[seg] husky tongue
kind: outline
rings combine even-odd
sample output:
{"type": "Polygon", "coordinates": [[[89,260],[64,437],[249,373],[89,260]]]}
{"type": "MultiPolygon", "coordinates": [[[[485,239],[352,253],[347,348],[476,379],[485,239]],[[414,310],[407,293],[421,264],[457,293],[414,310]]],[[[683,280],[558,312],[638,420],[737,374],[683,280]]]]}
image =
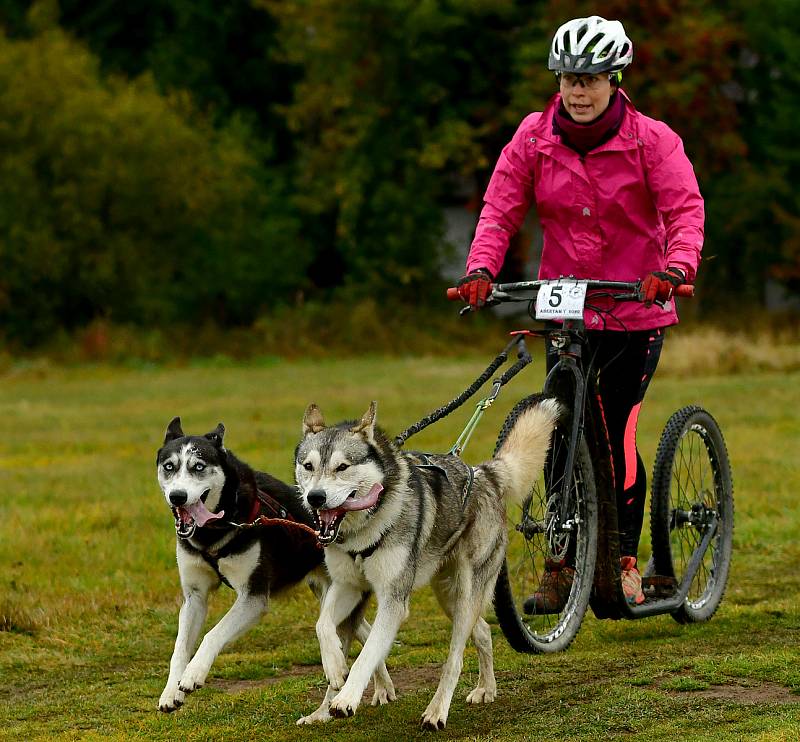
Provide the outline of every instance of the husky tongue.
{"type": "Polygon", "coordinates": [[[375,483],[364,497],[358,498],[349,498],[335,508],[317,510],[320,527],[320,539],[328,543],[336,536],[339,524],[347,512],[366,510],[375,505],[383,488],[380,483],[375,483]]]}
{"type": "Polygon", "coordinates": [[[320,527],[320,538],[328,543],[335,537],[338,530],[338,524],[347,512],[364,510],[375,505],[383,488],[380,483],[375,483],[367,494],[360,498],[349,498],[335,508],[317,510],[320,527]]]}
{"type": "Polygon", "coordinates": [[[180,509],[186,511],[192,518],[198,527],[203,527],[207,522],[219,519],[224,516],[224,511],[220,511],[219,513],[211,513],[206,507],[202,500],[199,500],[192,504],[180,509]]]}
{"type": "Polygon", "coordinates": [[[338,510],[343,511],[357,511],[366,509],[375,505],[381,492],[383,491],[383,486],[379,483],[375,483],[366,495],[360,498],[350,498],[346,500],[339,506],[338,510]]]}

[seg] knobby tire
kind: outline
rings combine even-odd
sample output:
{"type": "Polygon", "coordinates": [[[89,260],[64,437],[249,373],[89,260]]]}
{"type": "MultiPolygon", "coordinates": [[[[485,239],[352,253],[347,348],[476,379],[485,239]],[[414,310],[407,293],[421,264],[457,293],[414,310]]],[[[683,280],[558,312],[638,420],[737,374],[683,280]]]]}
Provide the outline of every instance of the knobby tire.
{"type": "Polygon", "coordinates": [[[732,478],[727,449],[720,429],[714,418],[702,408],[692,405],[683,408],[674,413],[665,427],[658,447],[654,469],[651,499],[651,536],[654,567],[656,574],[673,578],[680,584],[693,550],[701,541],[710,519],[718,518],[718,529],[693,580],[686,600],[680,608],[671,614],[680,624],[708,621],[717,610],[725,592],[732,554],[734,508],[732,478]]]}
{"type": "MultiPolygon", "coordinates": [[[[561,493],[556,461],[562,460],[568,445],[570,428],[568,424],[559,423],[554,433],[553,444],[545,466],[546,474],[537,481],[523,507],[513,506],[509,508],[509,543],[507,553],[495,588],[494,605],[500,627],[513,649],[525,653],[553,653],[566,650],[577,634],[590,600],[596,559],[598,516],[593,468],[586,441],[580,436],[570,491],[576,506],[571,508],[567,519],[577,524],[574,530],[547,529],[548,516],[546,480],[551,483],[550,492],[561,493]],[[570,553],[569,561],[574,563],[575,575],[567,601],[560,613],[527,615],[523,608],[525,601],[536,591],[544,571],[544,559],[555,552],[562,556],[568,548],[570,553]],[[523,528],[530,523],[541,523],[541,527],[523,528]]],[[[495,450],[496,455],[521,413],[542,401],[542,395],[533,395],[518,402],[507,417],[500,432],[495,450]]]]}

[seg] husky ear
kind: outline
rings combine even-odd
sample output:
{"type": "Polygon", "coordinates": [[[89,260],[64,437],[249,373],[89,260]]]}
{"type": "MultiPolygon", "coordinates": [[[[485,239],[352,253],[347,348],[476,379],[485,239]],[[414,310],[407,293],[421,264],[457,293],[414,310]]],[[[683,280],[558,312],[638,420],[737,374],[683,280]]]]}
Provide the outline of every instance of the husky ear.
{"type": "Polygon", "coordinates": [[[355,433],[361,433],[368,440],[374,440],[374,433],[377,405],[377,401],[372,401],[367,411],[356,425],[350,429],[355,433]]]}
{"type": "Polygon", "coordinates": [[[311,403],[305,411],[303,419],[302,431],[304,436],[322,431],[326,427],[324,421],[321,411],[316,404],[311,403]]]}
{"type": "Polygon", "coordinates": [[[214,430],[206,434],[205,436],[215,447],[219,448],[223,448],[223,439],[225,431],[224,425],[220,422],[214,430]]]}
{"type": "Polygon", "coordinates": [[[181,420],[179,416],[175,416],[169,424],[166,431],[164,441],[164,445],[178,438],[184,437],[184,433],[181,426],[181,420]]]}

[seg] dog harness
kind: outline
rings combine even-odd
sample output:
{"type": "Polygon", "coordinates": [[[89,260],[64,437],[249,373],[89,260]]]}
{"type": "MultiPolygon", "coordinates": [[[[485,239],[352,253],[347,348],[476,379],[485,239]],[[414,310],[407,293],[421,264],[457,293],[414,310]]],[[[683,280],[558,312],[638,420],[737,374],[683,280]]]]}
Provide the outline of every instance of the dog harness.
{"type": "MultiPolygon", "coordinates": [[[[432,454],[417,452],[409,452],[410,455],[422,461],[422,463],[413,463],[416,468],[434,471],[442,475],[449,482],[449,476],[445,468],[440,465],[431,462],[431,458],[432,454]]],[[[475,468],[470,466],[459,458],[455,457],[467,470],[467,479],[462,489],[461,498],[462,509],[465,508],[472,491],[475,475],[475,468]]]]}

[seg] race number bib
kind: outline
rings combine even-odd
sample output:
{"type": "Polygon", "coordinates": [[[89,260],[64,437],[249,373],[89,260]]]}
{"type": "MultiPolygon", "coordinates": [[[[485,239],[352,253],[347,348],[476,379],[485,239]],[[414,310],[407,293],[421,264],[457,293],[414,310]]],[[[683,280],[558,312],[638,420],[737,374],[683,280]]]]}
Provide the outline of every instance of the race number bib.
{"type": "Polygon", "coordinates": [[[582,319],[587,288],[586,282],[564,279],[558,279],[546,283],[539,288],[536,301],[536,319],[546,320],[551,319],[582,319]]]}

